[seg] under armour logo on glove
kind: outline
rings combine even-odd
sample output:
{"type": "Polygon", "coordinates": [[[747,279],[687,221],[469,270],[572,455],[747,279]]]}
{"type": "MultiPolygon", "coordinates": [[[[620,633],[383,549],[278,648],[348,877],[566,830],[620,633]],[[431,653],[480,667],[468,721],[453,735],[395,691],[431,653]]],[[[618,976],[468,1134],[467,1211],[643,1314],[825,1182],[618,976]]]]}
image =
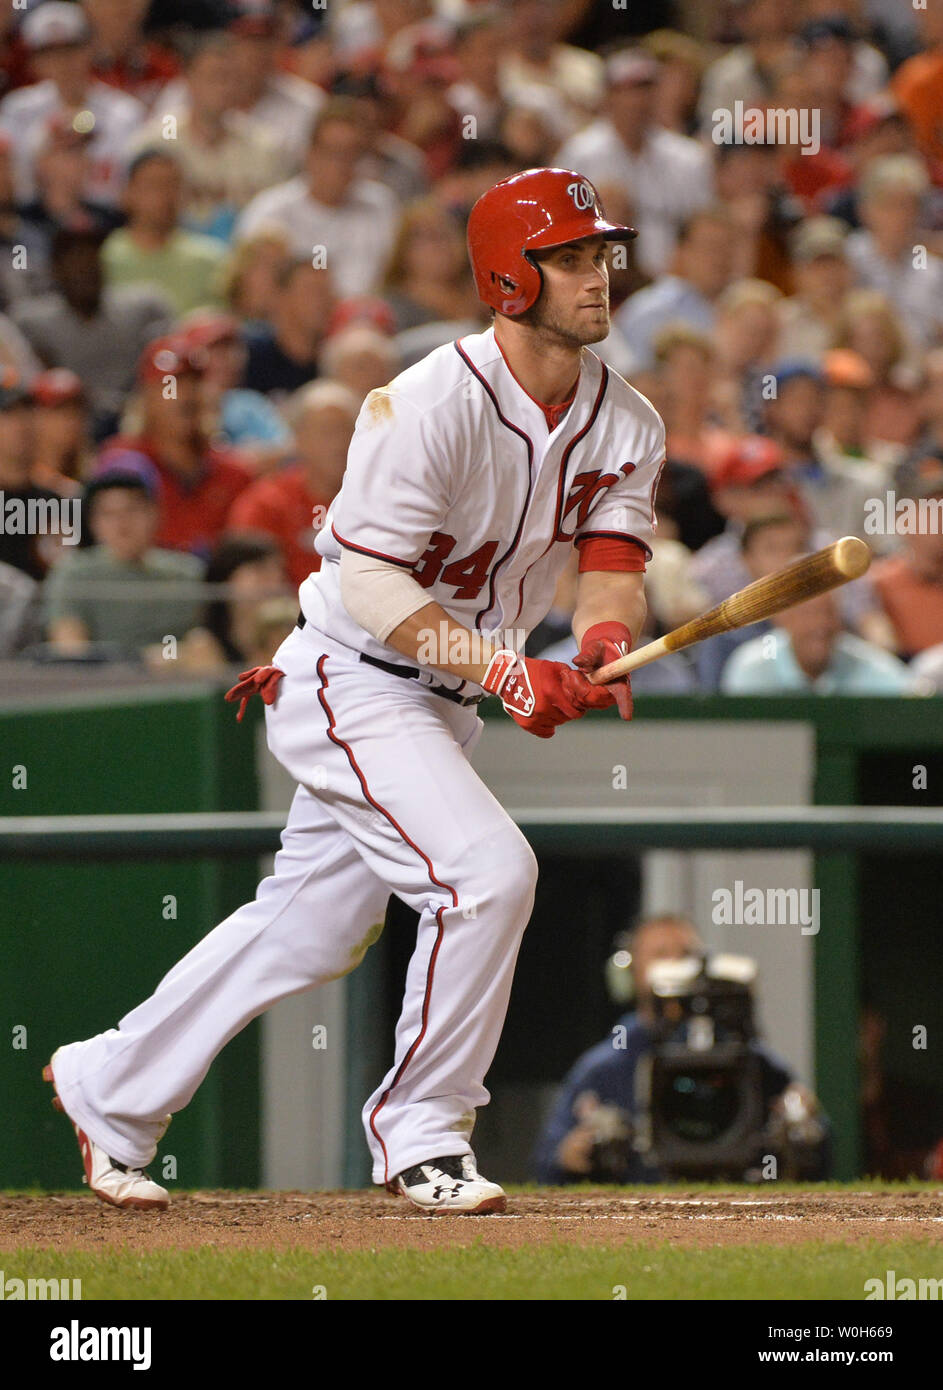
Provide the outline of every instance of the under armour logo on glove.
{"type": "Polygon", "coordinates": [[[248,701],[254,694],[259,694],[266,705],[273,705],[277,696],[279,683],[285,673],[278,668],[270,665],[256,667],[241,673],[238,684],[227,691],[224,698],[231,703],[240,702],[237,718],[237,723],[242,721],[248,701]]]}
{"type": "Polygon", "coordinates": [[[525,658],[508,649],[502,649],[493,656],[481,684],[486,691],[499,697],[506,712],[523,728],[539,737],[551,738],[557,726],[582,715],[588,708],[605,706],[612,703],[612,696],[602,687],[594,687],[582,673],[562,663],[534,658],[525,658]]]}
{"type": "Polygon", "coordinates": [[[536,702],[526,663],[511,649],[503,649],[495,654],[490,663],[483,682],[483,688],[499,696],[506,711],[510,714],[519,714],[527,718],[533,713],[536,702]]]}

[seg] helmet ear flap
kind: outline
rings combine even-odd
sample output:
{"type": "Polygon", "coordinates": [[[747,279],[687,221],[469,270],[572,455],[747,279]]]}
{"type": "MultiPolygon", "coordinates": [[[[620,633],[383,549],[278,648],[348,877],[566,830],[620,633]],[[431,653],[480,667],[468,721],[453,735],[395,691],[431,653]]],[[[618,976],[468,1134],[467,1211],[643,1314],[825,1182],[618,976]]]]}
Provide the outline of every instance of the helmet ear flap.
{"type": "Polygon", "coordinates": [[[538,263],[529,251],[524,251],[522,255],[526,263],[522,277],[516,279],[496,271],[491,271],[491,279],[504,298],[500,311],[508,317],[517,317],[534,304],[541,294],[543,287],[543,277],[538,263]]]}

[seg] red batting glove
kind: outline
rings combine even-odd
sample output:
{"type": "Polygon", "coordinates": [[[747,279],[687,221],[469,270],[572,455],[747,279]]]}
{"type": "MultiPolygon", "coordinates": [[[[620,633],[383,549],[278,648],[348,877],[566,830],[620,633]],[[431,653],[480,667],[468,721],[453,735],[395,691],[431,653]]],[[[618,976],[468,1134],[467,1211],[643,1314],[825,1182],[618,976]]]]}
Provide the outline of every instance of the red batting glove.
{"type": "Polygon", "coordinates": [[[248,701],[254,694],[259,694],[266,705],[272,705],[277,697],[278,685],[284,674],[279,668],[272,666],[262,666],[253,668],[240,674],[240,679],[238,684],[225,693],[225,700],[232,703],[239,702],[239,709],[237,715],[237,723],[242,721],[248,701]]]}
{"type": "Polygon", "coordinates": [[[505,711],[523,728],[539,737],[552,737],[558,725],[580,717],[589,707],[604,707],[611,702],[611,696],[601,702],[600,696],[608,693],[601,687],[594,687],[583,674],[564,663],[523,657],[507,648],[494,654],[482,682],[482,688],[501,699],[505,711]]]}
{"type": "MultiPolygon", "coordinates": [[[[615,621],[594,624],[584,633],[579,654],[574,661],[574,665],[583,672],[593,671],[629,653],[632,648],[632,634],[626,625],[615,621]]],[[[616,703],[622,720],[631,720],[633,716],[633,700],[629,674],[610,683],[594,688],[598,691],[608,693],[610,697],[606,704],[616,703]]]]}

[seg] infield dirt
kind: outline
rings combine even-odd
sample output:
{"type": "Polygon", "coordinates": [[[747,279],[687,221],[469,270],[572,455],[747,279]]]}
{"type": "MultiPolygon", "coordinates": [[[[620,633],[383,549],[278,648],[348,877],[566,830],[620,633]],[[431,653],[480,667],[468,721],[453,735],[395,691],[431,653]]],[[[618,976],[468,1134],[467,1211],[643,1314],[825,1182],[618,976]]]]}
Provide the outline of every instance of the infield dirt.
{"type": "Polygon", "coordinates": [[[196,1192],[177,1194],[167,1212],[125,1213],[103,1205],[89,1194],[0,1196],[0,1248],[108,1249],[285,1248],[343,1251],[401,1248],[432,1250],[474,1242],[509,1249],[562,1241],[588,1247],[624,1242],[668,1241],[694,1249],[743,1244],[791,1245],[809,1241],[838,1242],[917,1239],[943,1244],[943,1191],[840,1191],[788,1193],[697,1191],[650,1194],[621,1191],[616,1195],[606,1191],[570,1193],[550,1190],[510,1195],[507,1214],[478,1217],[425,1215],[383,1192],[257,1192],[196,1192]]]}

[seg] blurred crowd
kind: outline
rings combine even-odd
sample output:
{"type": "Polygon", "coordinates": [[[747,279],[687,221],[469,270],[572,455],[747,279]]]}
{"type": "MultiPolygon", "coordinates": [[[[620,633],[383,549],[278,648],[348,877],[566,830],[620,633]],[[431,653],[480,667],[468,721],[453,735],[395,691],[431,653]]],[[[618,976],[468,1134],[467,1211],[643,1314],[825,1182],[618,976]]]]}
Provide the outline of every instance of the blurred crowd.
{"type": "MultiPolygon", "coordinates": [[[[296,586],[320,561],[313,544],[343,475],[348,444],[364,397],[435,347],[488,326],[468,268],[464,227],[473,201],[497,180],[537,164],[574,168],[596,183],[608,215],[638,227],[639,237],[612,253],[612,334],[595,350],[654,402],[667,424],[668,458],[659,489],[646,638],[667,631],[754,580],[845,533],[864,537],[877,555],[868,577],[778,618],[651,664],[633,679],[639,691],[926,693],[943,691],[943,2],[918,8],[891,0],[645,0],[622,7],[596,0],[139,0],[44,0],[0,12],[0,658],[144,663],[171,674],[265,663],[296,618],[296,586]],[[784,124],[773,139],[754,140],[746,112],[815,111],[815,145],[784,124]],[[80,507],[81,539],[17,520],[65,513],[80,507]]],[[[569,660],[575,572],[568,571],[527,652],[569,660]]]]}

